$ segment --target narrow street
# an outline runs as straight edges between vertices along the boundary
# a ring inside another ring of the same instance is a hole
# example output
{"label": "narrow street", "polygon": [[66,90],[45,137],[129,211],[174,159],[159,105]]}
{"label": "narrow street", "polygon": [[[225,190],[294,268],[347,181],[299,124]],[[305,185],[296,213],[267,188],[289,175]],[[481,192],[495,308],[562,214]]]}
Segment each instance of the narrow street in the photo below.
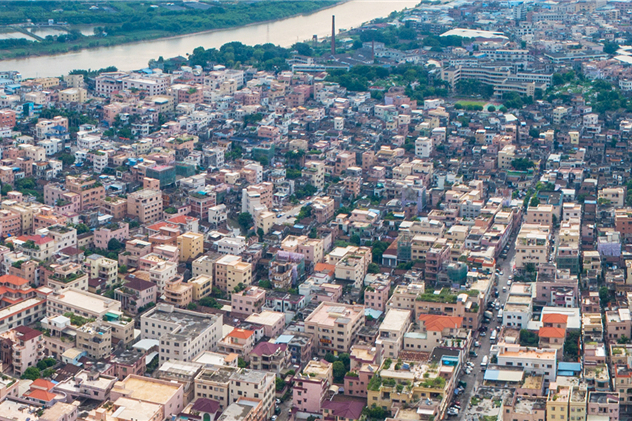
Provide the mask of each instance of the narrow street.
{"label": "narrow street", "polygon": [[[491,360],[490,351],[491,345],[490,336],[491,332],[503,323],[497,319],[497,311],[494,311],[494,316],[489,324],[483,324],[489,328],[484,337],[478,335],[477,340],[480,342],[481,346],[477,348],[472,347],[471,349],[476,351],[477,357],[467,359],[474,363],[473,371],[468,376],[463,370],[459,378],[467,383],[465,391],[454,399],[461,404],[461,410],[458,416],[458,420],[466,420],[466,410],[470,403],[472,396],[475,396],[475,392],[483,382],[485,369],[480,366],[484,356],[488,356]],[[508,277],[512,274],[512,270],[515,253],[515,235],[518,231],[518,227],[509,241],[510,248],[506,259],[499,259],[500,263],[498,267],[503,274],[499,277],[497,286],[499,291],[499,295],[498,299],[503,309],[508,297],[510,287],[507,286]],[[503,292],[503,286],[507,287],[507,291]]]}

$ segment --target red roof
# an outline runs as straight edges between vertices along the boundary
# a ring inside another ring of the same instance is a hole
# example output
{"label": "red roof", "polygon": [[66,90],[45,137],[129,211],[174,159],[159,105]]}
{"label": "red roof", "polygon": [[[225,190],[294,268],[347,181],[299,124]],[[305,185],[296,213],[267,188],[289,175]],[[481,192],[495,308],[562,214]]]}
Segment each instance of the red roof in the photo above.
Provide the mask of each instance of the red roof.
{"label": "red roof", "polygon": [[19,334],[20,339],[24,341],[28,341],[32,339],[42,335],[42,332],[39,331],[35,329],[25,326],[19,326],[13,329],[13,330]]}
{"label": "red roof", "polygon": [[185,215],[181,215],[170,218],[166,221],[173,223],[184,224],[193,220],[198,219],[196,218]]}
{"label": "red roof", "polygon": [[462,317],[437,315],[422,314],[418,317],[420,321],[424,322],[427,331],[442,331],[448,328],[452,329],[461,327],[463,319]]}
{"label": "red roof", "polygon": [[542,322],[545,323],[557,323],[566,324],[569,316],[561,314],[553,313],[551,314],[544,314],[542,317]]}
{"label": "red roof", "polygon": [[14,275],[4,275],[0,277],[0,284],[10,284],[14,285],[19,286],[26,284],[30,283],[29,282],[28,280]]}
{"label": "red roof", "polygon": [[247,339],[253,335],[254,331],[236,328],[227,336],[238,338],[241,339]]}
{"label": "red roof", "polygon": [[170,225],[166,222],[162,221],[155,224],[146,227],[148,230],[159,231],[160,228],[166,225]]}
{"label": "red roof", "polygon": [[32,387],[30,388],[36,387],[39,389],[51,390],[55,385],[55,384],[49,381],[40,378],[33,381],[30,387]]}
{"label": "red roof", "polygon": [[38,389],[34,389],[36,390],[31,390],[25,393],[24,396],[41,401],[48,402],[52,401],[57,395],[54,393],[50,393],[50,392]]}
{"label": "red roof", "polygon": [[565,338],[566,334],[566,330],[562,328],[548,327],[541,327],[538,332],[539,337],[550,338]]}

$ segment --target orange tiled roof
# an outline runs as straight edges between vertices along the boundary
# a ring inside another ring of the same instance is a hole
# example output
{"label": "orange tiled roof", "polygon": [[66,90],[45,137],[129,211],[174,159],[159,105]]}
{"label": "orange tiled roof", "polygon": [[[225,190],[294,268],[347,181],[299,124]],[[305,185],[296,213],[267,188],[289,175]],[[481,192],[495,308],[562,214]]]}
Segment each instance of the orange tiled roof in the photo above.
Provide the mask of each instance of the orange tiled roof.
{"label": "orange tiled roof", "polygon": [[314,268],[314,272],[328,272],[333,275],[335,271],[335,265],[333,265],[325,263],[317,263]]}
{"label": "orange tiled roof", "polygon": [[543,323],[567,323],[568,319],[568,317],[569,316],[561,314],[554,313],[550,314],[547,314],[543,315],[542,320]]}
{"label": "orange tiled roof", "polygon": [[40,401],[49,402],[53,400],[57,395],[54,393],[50,393],[50,392],[38,389],[34,389],[36,390],[31,390],[25,393],[24,395],[33,399],[39,400]]}
{"label": "orange tiled roof", "polygon": [[55,384],[49,381],[39,378],[41,379],[37,379],[32,382],[31,387],[34,387],[43,388],[47,390],[51,390],[55,385]]}
{"label": "orange tiled roof", "polygon": [[167,220],[167,222],[183,224],[193,220],[196,219],[196,218],[185,215],[180,215],[175,217],[174,217]]}
{"label": "orange tiled roof", "polygon": [[232,332],[228,334],[228,336],[237,338],[242,339],[247,339],[254,334],[254,331],[236,328],[232,330]]}
{"label": "orange tiled roof", "polygon": [[26,284],[30,283],[29,282],[28,280],[14,275],[2,275],[4,276],[0,276],[0,284],[10,284],[20,286]]}
{"label": "orange tiled roof", "polygon": [[566,330],[562,328],[548,327],[541,327],[538,333],[539,337],[548,338],[565,338],[566,334]]}
{"label": "orange tiled roof", "polygon": [[442,331],[447,328],[460,328],[462,325],[463,318],[456,316],[430,315],[428,314],[422,314],[418,317],[420,321],[424,322],[427,331]]}

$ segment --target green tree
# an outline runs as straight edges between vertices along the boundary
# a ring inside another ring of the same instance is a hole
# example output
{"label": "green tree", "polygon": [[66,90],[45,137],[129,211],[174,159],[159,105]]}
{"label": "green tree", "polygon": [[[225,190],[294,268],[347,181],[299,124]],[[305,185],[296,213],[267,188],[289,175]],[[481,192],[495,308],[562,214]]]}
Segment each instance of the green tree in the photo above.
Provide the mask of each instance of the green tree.
{"label": "green tree", "polygon": [[262,228],[258,228],[257,230],[257,234],[259,238],[259,241],[262,242],[264,241],[264,232]]}
{"label": "green tree", "polygon": [[511,166],[515,169],[519,171],[525,171],[531,168],[535,167],[535,163],[532,161],[526,158],[518,158],[511,161]]}
{"label": "green tree", "polygon": [[77,230],[77,235],[80,235],[86,233],[90,231],[90,229],[86,224],[82,223],[75,225],[76,232]]}
{"label": "green tree", "polygon": [[374,263],[370,263],[367,270],[369,272],[367,273],[375,274],[380,273],[380,267],[378,264]]}
{"label": "green tree", "polygon": [[299,55],[307,56],[311,56],[313,55],[313,51],[310,45],[306,43],[302,42],[298,43],[295,43],[292,47],[293,49],[297,51]]}
{"label": "green tree", "polygon": [[333,372],[333,378],[335,383],[340,383],[344,382],[344,377],[347,371],[345,367],[343,362],[339,361],[335,361],[333,364],[332,368]]}
{"label": "green tree", "polygon": [[533,332],[529,331],[525,329],[521,329],[520,332],[520,345],[523,346],[533,347],[537,347],[539,343],[539,338],[537,334]]}
{"label": "green tree", "polygon": [[274,287],[271,281],[267,279],[262,279],[264,280],[260,280],[258,284],[260,288],[271,289]]}
{"label": "green tree", "polygon": [[619,49],[619,45],[615,43],[611,42],[605,42],[604,45],[603,52],[607,54],[615,54],[618,49]]}
{"label": "green tree", "polygon": [[237,286],[235,286],[234,291],[236,293],[238,293],[244,290],[246,287],[243,283],[239,282]]}
{"label": "green tree", "polygon": [[57,371],[51,368],[47,368],[41,372],[41,377],[44,378],[51,378],[55,373]]}
{"label": "green tree", "polygon": [[244,232],[246,232],[250,230],[253,226],[253,222],[254,222],[253,218],[251,214],[247,212],[244,212],[239,214],[238,219],[238,223]]}
{"label": "green tree", "polygon": [[196,310],[198,306],[196,303],[192,302],[187,305],[187,309],[192,310]]}
{"label": "green tree", "polygon": [[490,105],[489,107],[488,105],[488,109],[487,107],[488,112],[494,112],[496,111],[496,107],[492,105]]}
{"label": "green tree", "polygon": [[122,265],[120,266],[119,267],[119,273],[124,274],[128,272],[128,267],[126,265]]}
{"label": "green tree", "polygon": [[385,250],[389,247],[391,243],[384,241],[375,241],[372,245],[372,259],[374,263],[381,264],[382,260],[382,255]]}
{"label": "green tree", "polygon": [[350,237],[350,242],[355,245],[358,246],[360,246],[361,242],[361,239],[359,235],[355,234]]}
{"label": "green tree", "polygon": [[33,381],[39,378],[40,378],[41,374],[40,369],[36,367],[28,367],[23,374],[21,378],[24,379],[33,380]]}
{"label": "green tree", "polygon": [[276,377],[275,380],[275,388],[277,392],[279,392],[283,391],[286,386],[286,383],[284,379],[280,377]]}
{"label": "green tree", "polygon": [[599,296],[602,309],[607,307],[611,300],[611,295],[609,290],[606,286],[602,286],[599,290]]}
{"label": "green tree", "polygon": [[238,357],[238,367],[241,368],[245,368],[249,365],[246,362],[242,357]]}
{"label": "green tree", "polygon": [[116,238],[112,238],[108,243],[108,249],[109,251],[113,251],[115,252],[121,250],[123,247],[122,243],[117,239]]}
{"label": "green tree", "polygon": [[58,160],[62,161],[64,167],[68,167],[75,163],[75,156],[71,154],[63,153],[58,158]]}

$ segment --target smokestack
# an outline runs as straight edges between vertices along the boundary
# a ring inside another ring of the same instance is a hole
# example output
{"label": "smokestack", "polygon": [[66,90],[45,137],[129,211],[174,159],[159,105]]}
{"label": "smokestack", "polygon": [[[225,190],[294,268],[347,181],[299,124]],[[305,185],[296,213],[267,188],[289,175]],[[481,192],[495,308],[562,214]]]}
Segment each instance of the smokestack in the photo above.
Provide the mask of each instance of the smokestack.
{"label": "smokestack", "polygon": [[335,55],[335,15],[332,15],[332,29],[331,48],[331,54],[334,55]]}

